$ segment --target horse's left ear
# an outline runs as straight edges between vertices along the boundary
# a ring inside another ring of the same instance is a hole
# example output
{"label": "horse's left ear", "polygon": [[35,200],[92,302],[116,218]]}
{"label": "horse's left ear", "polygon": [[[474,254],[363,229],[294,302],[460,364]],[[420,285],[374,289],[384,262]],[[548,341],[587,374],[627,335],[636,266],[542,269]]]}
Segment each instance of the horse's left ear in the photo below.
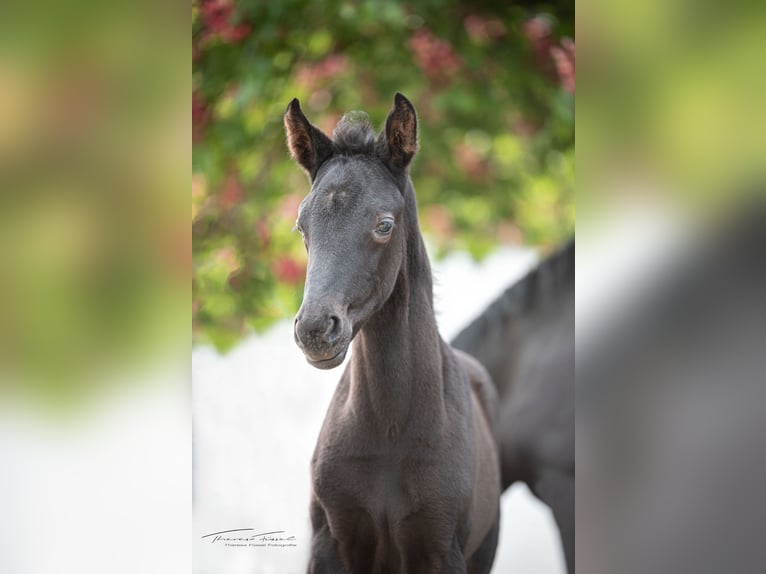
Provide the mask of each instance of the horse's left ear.
{"label": "horse's left ear", "polygon": [[414,107],[406,97],[397,92],[394,98],[394,105],[387,118],[384,130],[380,137],[384,144],[382,152],[383,159],[399,169],[406,169],[417,151],[417,119]]}

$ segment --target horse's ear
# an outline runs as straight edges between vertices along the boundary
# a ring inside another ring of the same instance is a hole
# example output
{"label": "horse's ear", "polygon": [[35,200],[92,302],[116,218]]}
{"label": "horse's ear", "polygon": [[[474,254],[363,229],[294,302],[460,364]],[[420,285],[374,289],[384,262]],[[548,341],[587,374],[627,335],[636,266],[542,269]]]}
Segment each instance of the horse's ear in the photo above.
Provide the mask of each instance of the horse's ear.
{"label": "horse's ear", "polygon": [[284,122],[287,138],[288,147],[294,160],[305,169],[313,181],[319,167],[332,153],[333,146],[331,140],[319,129],[310,123],[301,110],[298,98],[294,98],[288,106],[284,116]]}
{"label": "horse's ear", "polygon": [[417,119],[414,107],[406,97],[397,92],[394,98],[394,105],[387,118],[384,131],[381,135],[381,139],[385,138],[383,149],[384,159],[397,168],[404,169],[409,165],[417,150]]}

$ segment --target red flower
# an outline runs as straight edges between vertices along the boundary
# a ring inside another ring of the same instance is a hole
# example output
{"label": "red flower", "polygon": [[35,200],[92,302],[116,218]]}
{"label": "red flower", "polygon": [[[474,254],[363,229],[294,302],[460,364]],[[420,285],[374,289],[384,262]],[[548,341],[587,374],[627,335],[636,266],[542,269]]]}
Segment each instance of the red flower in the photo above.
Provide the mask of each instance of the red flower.
{"label": "red flower", "polygon": [[302,282],[305,276],[305,266],[302,265],[295,260],[287,256],[281,256],[274,262],[273,269],[274,273],[278,280],[290,284],[296,284]]}
{"label": "red flower", "polygon": [[259,219],[256,225],[256,229],[259,241],[261,246],[265,247],[269,245],[271,236],[271,232],[265,219]]}
{"label": "red flower", "polygon": [[502,21],[496,18],[485,18],[475,14],[471,14],[464,19],[463,23],[467,33],[472,40],[479,42],[483,42],[492,39],[497,39],[503,37],[507,31]]}
{"label": "red flower", "polygon": [[208,31],[215,34],[220,33],[228,28],[230,19],[233,13],[233,5],[230,0],[204,0],[200,8],[200,15]]}
{"label": "red flower", "polygon": [[413,54],[416,63],[430,79],[442,83],[446,81],[462,67],[463,61],[455,52],[450,43],[437,37],[427,29],[422,28],[416,31],[410,38],[408,45]]}
{"label": "red flower", "polygon": [[321,83],[334,78],[343,72],[347,66],[348,62],[347,56],[340,54],[331,54],[318,62],[313,64],[305,64],[296,70],[296,79],[299,84],[311,90],[316,89]]}
{"label": "red flower", "polygon": [[219,194],[219,201],[222,208],[227,210],[232,208],[240,202],[244,196],[243,188],[235,175],[231,174],[226,177],[226,178]]}
{"label": "red flower", "polygon": [[237,25],[232,25],[232,18],[234,14],[234,6],[231,0],[204,0],[200,7],[200,14],[206,29],[205,37],[218,37],[228,44],[239,42],[249,35],[252,27],[246,23],[241,23]]}
{"label": "red flower", "polygon": [[573,94],[575,93],[575,44],[570,38],[563,38],[560,46],[555,46],[551,48],[551,55],[556,65],[560,83],[563,89]]}
{"label": "red flower", "polygon": [[251,25],[244,23],[226,29],[221,32],[221,37],[228,43],[235,43],[239,42],[248,36],[251,31]]}
{"label": "red flower", "polygon": [[192,96],[192,116],[193,142],[200,142],[203,138],[205,128],[209,119],[209,110],[206,103],[202,98],[197,91],[193,91]]}

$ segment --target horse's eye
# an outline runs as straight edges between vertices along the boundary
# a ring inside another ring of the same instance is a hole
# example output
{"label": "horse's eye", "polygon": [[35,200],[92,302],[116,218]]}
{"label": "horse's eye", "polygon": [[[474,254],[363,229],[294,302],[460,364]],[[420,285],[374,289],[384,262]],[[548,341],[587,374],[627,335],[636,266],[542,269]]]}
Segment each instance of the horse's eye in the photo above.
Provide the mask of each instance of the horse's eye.
{"label": "horse's eye", "polygon": [[392,232],[393,227],[393,223],[390,219],[386,219],[379,222],[375,230],[378,235],[387,235]]}

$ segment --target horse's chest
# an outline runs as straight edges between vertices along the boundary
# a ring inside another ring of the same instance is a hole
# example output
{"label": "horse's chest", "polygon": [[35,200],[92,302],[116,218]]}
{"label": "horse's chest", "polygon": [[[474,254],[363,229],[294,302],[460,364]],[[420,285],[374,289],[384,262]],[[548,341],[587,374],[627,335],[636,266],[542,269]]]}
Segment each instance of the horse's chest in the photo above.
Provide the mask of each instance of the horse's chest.
{"label": "horse's chest", "polygon": [[376,454],[320,457],[315,463],[313,469],[313,477],[315,493],[329,513],[339,513],[346,509],[357,509],[365,511],[374,517],[386,515],[389,520],[397,520],[421,503],[423,487],[413,480],[413,473],[418,470],[399,457],[387,454]]}
{"label": "horse's chest", "polygon": [[[341,554],[357,566],[352,571],[366,572],[389,571],[423,571],[418,567],[402,569],[400,560],[409,560],[413,556],[441,556],[447,549],[459,527],[460,493],[444,485],[449,484],[444,472],[438,472],[432,463],[388,455],[368,456],[357,455],[340,459],[332,457],[316,460],[313,468],[314,494],[323,509],[333,538],[337,541]],[[375,570],[364,561],[374,555],[382,561]]]}

